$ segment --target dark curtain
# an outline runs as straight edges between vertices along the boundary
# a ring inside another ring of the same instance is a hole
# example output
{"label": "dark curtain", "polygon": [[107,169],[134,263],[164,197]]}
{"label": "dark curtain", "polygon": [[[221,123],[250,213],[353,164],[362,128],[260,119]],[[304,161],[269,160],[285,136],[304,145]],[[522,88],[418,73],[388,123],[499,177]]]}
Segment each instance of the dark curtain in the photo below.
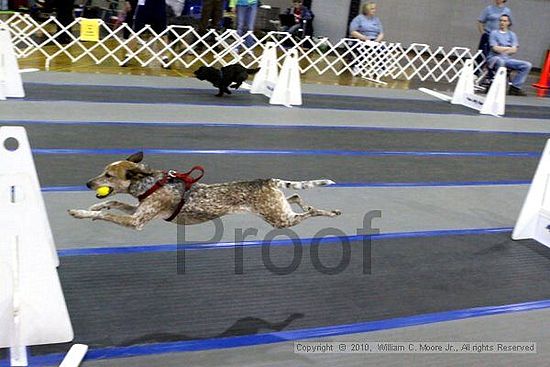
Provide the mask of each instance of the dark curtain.
{"label": "dark curtain", "polygon": [[348,26],[347,28],[349,28],[349,24],[350,24],[354,17],[355,18],[359,13],[359,8],[361,4],[361,0],[351,0],[349,11],[348,22],[347,24]]}

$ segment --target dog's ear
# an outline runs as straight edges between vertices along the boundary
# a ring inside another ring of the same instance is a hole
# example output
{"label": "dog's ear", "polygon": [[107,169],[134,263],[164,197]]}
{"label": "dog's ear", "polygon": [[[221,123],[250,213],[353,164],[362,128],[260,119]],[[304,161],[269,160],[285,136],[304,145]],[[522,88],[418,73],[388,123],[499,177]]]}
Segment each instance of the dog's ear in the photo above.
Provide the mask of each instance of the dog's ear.
{"label": "dog's ear", "polygon": [[143,153],[144,152],[140,151],[129,156],[126,160],[134,163],[138,163],[142,161],[143,159]]}

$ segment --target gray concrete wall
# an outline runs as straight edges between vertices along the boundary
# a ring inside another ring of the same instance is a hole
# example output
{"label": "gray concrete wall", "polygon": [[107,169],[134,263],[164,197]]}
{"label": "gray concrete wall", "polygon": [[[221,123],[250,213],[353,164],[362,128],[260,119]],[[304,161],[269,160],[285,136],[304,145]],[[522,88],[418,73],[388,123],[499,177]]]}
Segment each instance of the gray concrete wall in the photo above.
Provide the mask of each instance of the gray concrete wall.
{"label": "gray concrete wall", "polygon": [[[476,49],[479,41],[479,34],[476,26],[478,17],[482,9],[493,2],[492,0],[378,0],[378,14],[384,26],[386,41],[393,42],[400,42],[405,45],[413,43],[424,43],[435,47],[440,46],[447,48],[458,46]],[[550,47],[550,0],[511,0],[506,3],[512,10],[515,22],[513,29],[517,34],[520,42],[520,50],[517,54],[518,58],[529,60],[537,67],[542,67],[546,50]],[[347,22],[350,0],[313,0],[312,9],[316,16],[314,23],[316,36],[326,36],[334,41],[346,36],[347,30]],[[263,3],[290,4],[290,1],[267,0]]]}

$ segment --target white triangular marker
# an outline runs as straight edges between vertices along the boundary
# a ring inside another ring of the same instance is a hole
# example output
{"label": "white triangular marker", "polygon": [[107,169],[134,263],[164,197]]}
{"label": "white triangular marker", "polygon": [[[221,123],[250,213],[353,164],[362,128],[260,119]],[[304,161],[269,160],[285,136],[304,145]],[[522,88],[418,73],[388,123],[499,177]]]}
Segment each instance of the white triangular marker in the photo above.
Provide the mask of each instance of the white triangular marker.
{"label": "white triangular marker", "polygon": [[300,71],[298,61],[297,50],[290,50],[288,53],[283,64],[278,80],[270,100],[270,104],[283,105],[289,107],[293,105],[302,105],[301,83],[300,78]]}
{"label": "white triangular marker", "polygon": [[62,362],[59,367],[75,367],[79,366],[84,357],[88,350],[88,346],[83,344],[74,344],[71,348]]}
{"label": "white triangular marker", "polygon": [[465,61],[465,63],[460,73],[459,79],[454,91],[453,96],[451,102],[453,104],[465,104],[465,94],[474,94],[474,83],[473,60],[471,59]]}
{"label": "white triangular marker", "polygon": [[272,96],[279,74],[278,69],[276,49],[276,44],[272,42],[268,42],[260,60],[260,70],[255,74],[250,92],[252,94],[263,94],[268,97]]}
{"label": "white triangular marker", "polygon": [[480,114],[487,114],[496,116],[500,116],[505,114],[505,104],[507,88],[507,72],[505,67],[500,67],[497,71],[492,83],[487,94],[485,101],[480,111]]}
{"label": "white triangular marker", "polygon": [[550,247],[550,138],[546,144],[535,174],[512,234],[512,239],[517,240],[532,238],[545,245]]}
{"label": "white triangular marker", "polygon": [[0,100],[4,100],[8,97],[15,97],[20,98],[25,97],[22,80],[19,70],[17,59],[9,31],[5,29],[0,29]]}
{"label": "white triangular marker", "polygon": [[34,164],[26,133],[23,127],[0,127],[0,234],[0,303],[0,330],[8,332],[0,332],[0,348],[9,347],[13,366],[26,366],[25,346],[66,342],[73,339],[73,331],[56,269],[58,261]]}
{"label": "white triangular marker", "polygon": [[486,97],[479,96],[474,93],[474,84],[473,61],[468,59],[460,73],[458,82],[456,86],[452,98],[446,95],[426,88],[419,88],[420,91],[431,95],[439,99],[455,104],[459,104],[477,110],[481,114],[497,116],[505,115],[505,103],[507,86],[506,71],[504,67],[499,68],[493,81]]}

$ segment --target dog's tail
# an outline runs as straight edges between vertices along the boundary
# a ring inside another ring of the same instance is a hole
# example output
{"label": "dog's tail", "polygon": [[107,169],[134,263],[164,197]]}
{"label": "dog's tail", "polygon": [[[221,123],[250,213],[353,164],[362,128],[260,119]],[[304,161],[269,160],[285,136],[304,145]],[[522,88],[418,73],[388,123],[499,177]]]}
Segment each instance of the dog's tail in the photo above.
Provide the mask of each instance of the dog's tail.
{"label": "dog's tail", "polygon": [[297,189],[297,190],[304,189],[309,189],[314,187],[332,185],[336,183],[331,180],[325,179],[305,181],[289,181],[277,179],[273,179],[275,183],[278,188],[282,188]]}
{"label": "dog's tail", "polygon": [[246,71],[248,75],[252,75],[257,73],[260,69],[261,68],[257,68],[249,69],[247,67]]}

